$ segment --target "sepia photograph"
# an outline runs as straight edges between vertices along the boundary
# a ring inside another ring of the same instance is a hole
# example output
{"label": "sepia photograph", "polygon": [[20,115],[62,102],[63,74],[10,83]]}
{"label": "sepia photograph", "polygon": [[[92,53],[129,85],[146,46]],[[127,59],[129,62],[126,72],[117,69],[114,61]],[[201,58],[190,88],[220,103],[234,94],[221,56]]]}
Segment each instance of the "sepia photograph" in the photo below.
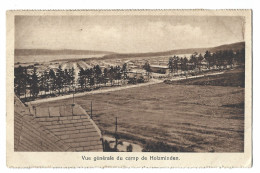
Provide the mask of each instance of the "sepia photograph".
{"label": "sepia photograph", "polygon": [[[220,10],[164,10],[151,10],[89,11],[8,11],[7,16],[7,36],[8,78],[7,144],[9,155],[8,162],[18,166],[67,166],[100,167],[115,166],[138,167],[142,166],[169,167],[190,165],[221,166],[250,166],[251,162],[251,64],[251,10],[226,11]],[[61,157],[65,159],[70,164],[63,164]],[[193,164],[188,164],[188,159],[194,160]]]}
{"label": "sepia photograph", "polygon": [[245,19],[240,16],[124,16],[118,15],[112,16],[15,16],[14,84],[15,97],[14,102],[14,151],[76,151],[125,152],[244,152],[244,99],[245,77],[245,48],[244,31]]}

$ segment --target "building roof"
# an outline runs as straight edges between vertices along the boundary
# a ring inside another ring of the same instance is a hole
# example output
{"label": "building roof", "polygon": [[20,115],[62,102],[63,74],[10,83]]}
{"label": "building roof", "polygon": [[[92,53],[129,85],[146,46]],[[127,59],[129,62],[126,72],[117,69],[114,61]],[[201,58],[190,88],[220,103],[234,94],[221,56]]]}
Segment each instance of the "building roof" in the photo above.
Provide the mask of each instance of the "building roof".
{"label": "building roof", "polygon": [[61,138],[67,145],[71,146],[74,150],[79,151],[103,151],[102,143],[101,139],[102,137],[101,133],[99,129],[93,121],[87,114],[85,110],[79,105],[75,104],[75,106],[70,105],[66,105],[54,107],[36,107],[36,119],[38,123],[42,125],[55,135]]}
{"label": "building roof", "polygon": [[168,70],[168,66],[156,65],[150,65],[150,67],[161,68],[165,69],[166,67]]}
{"label": "building roof", "polygon": [[131,60],[127,60],[125,61],[123,62],[125,63],[135,63]]}
{"label": "building roof", "polygon": [[132,69],[128,72],[131,73],[146,73],[146,70],[142,69]]}
{"label": "building roof", "polygon": [[15,96],[14,102],[15,100],[14,121],[14,150],[17,151],[73,151],[73,149],[69,146],[64,143],[61,139],[53,134],[45,128],[40,125],[30,113],[28,108],[23,105],[20,100],[16,97]]}
{"label": "building roof", "polygon": [[[94,122],[90,118],[85,111],[80,105],[75,104],[75,106],[67,105],[56,107],[38,107],[34,108],[30,107],[30,109],[27,108],[20,102],[25,109],[24,111],[21,111],[15,107],[16,112],[20,112],[15,114],[15,146],[16,150],[21,151],[96,151],[103,151],[102,142],[101,140],[102,138],[101,132]],[[16,102],[20,101],[18,98]]]}

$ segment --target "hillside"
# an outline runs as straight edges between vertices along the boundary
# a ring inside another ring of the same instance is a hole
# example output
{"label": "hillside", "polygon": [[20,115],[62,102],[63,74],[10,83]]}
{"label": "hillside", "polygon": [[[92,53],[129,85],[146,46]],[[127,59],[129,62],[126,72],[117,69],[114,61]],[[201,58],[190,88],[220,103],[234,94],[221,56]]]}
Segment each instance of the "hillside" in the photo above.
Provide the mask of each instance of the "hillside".
{"label": "hillside", "polygon": [[244,88],[245,86],[245,71],[244,67],[240,67],[230,71],[226,71],[224,74],[212,75],[205,77],[194,78],[185,80],[173,81],[172,81],[167,80],[163,82],[167,84],[180,85],[193,85],[212,86],[222,86],[235,87],[239,87]]}
{"label": "hillside", "polygon": [[245,47],[245,42],[237,42],[239,43],[227,44],[215,47],[209,48],[209,51],[213,52],[226,50],[230,50],[230,49],[234,51],[242,49],[246,48]]}
{"label": "hillside", "polygon": [[231,49],[234,51],[244,48],[245,48],[245,42],[239,42],[237,43],[229,44],[217,46],[218,47],[204,48],[195,48],[183,49],[179,49],[162,52],[157,52],[139,53],[120,54],[112,54],[106,55],[105,54],[104,59],[122,58],[139,57],[144,57],[161,56],[165,56],[172,55],[177,54],[175,55],[182,54],[191,54],[195,52],[196,52],[204,54],[207,50],[211,52],[221,51],[225,50],[229,50]]}
{"label": "hillside", "polygon": [[207,50],[211,52],[214,52],[222,50],[227,50],[231,49],[234,51],[244,48],[245,48],[245,42],[239,42],[237,43],[229,44],[217,46],[218,47],[203,48],[199,48],[179,49],[173,50],[160,52],[156,52],[138,53],[118,53],[106,51],[83,50],[76,50],[68,49],[60,50],[40,49],[15,49],[15,56],[37,55],[92,55],[105,54],[102,59],[112,59],[117,58],[121,59],[123,58],[142,57],[163,56],[183,54],[191,54],[195,52],[201,53],[204,54]]}

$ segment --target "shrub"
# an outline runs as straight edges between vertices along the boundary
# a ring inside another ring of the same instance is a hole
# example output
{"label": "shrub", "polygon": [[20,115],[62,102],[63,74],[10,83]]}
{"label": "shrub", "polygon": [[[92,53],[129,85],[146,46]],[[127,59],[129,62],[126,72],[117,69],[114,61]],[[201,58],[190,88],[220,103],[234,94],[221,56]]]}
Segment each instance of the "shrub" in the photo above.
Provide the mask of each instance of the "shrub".
{"label": "shrub", "polygon": [[130,144],[129,144],[126,149],[127,149],[127,152],[132,152],[133,148],[134,147]]}
{"label": "shrub", "polygon": [[109,142],[106,140],[105,139],[103,146],[104,144],[104,152],[116,152],[115,148],[111,148]]}
{"label": "shrub", "polygon": [[176,147],[172,146],[171,146],[167,144],[164,142],[148,142],[144,147],[142,151],[143,152],[174,152],[179,151],[181,150]]}

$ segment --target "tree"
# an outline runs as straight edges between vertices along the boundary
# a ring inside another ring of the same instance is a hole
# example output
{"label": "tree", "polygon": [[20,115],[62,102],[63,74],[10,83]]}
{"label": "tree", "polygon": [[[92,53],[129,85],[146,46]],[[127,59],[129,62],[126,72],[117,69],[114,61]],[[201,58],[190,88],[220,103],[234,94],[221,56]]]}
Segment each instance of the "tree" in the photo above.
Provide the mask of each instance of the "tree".
{"label": "tree", "polygon": [[192,65],[193,64],[191,68],[192,68],[193,71],[196,67],[197,68],[198,61],[197,60],[196,56],[193,54],[192,54],[189,61]]}
{"label": "tree", "polygon": [[130,144],[129,144],[126,149],[127,149],[127,152],[132,152],[133,148],[134,147]]}
{"label": "tree", "polygon": [[211,65],[212,57],[210,52],[208,51],[206,51],[204,57],[208,64],[208,69],[210,69]]}
{"label": "tree", "polygon": [[120,81],[122,77],[121,68],[120,66],[117,66],[114,68],[115,72],[115,80],[117,80],[118,81],[118,85],[119,85],[119,79]]}
{"label": "tree", "polygon": [[95,65],[97,66],[94,66],[94,76],[97,82],[97,84],[100,84],[102,81],[102,71],[99,65]]}
{"label": "tree", "polygon": [[90,68],[89,71],[88,75],[89,79],[89,83],[92,88],[95,84],[94,70],[93,68]]}
{"label": "tree", "polygon": [[94,76],[90,78],[90,85],[92,88],[95,84],[95,80]]}
{"label": "tree", "polygon": [[152,71],[151,70],[150,65],[148,61],[146,61],[145,65],[142,67],[148,72]]}
{"label": "tree", "polygon": [[108,72],[108,77],[110,81],[112,87],[113,84],[113,80],[115,79],[115,70],[113,66],[111,66]]}
{"label": "tree", "polygon": [[26,98],[26,93],[27,77],[28,77],[27,74],[27,69],[21,66],[18,66],[20,67],[14,69],[14,86],[16,95],[20,98],[21,94],[24,93]]}
{"label": "tree", "polygon": [[40,91],[44,91],[45,90],[45,86],[44,86],[46,82],[45,76],[44,75],[44,71],[43,74],[40,75],[39,80],[39,89]]}
{"label": "tree", "polygon": [[148,77],[148,79],[150,79],[150,75],[151,69],[150,65],[148,61],[146,61],[145,65],[142,67],[146,70]]}
{"label": "tree", "polygon": [[81,68],[78,75],[79,76],[78,81],[79,85],[80,83],[81,89],[83,89],[85,82],[85,75],[84,77],[85,72],[83,68]]}
{"label": "tree", "polygon": [[243,64],[245,64],[245,48],[242,48],[240,52],[240,62]]}
{"label": "tree", "polygon": [[71,86],[73,87],[74,85],[75,80],[74,82],[75,78],[75,71],[73,66],[72,69],[69,69],[69,83],[70,87],[69,85],[69,91]]}
{"label": "tree", "polygon": [[50,69],[49,74],[49,78],[51,91],[55,91],[56,89],[56,75],[53,69]]}
{"label": "tree", "polygon": [[216,54],[216,58],[217,62],[216,60],[218,68],[224,65],[224,62],[226,54],[225,55],[226,51],[217,51]]}
{"label": "tree", "polygon": [[27,70],[27,67],[25,67],[24,70],[23,81],[24,79],[23,84],[23,89],[22,87],[23,90],[21,91],[24,91],[25,97],[26,99],[27,95],[27,90],[29,82],[29,77],[30,77]]}
{"label": "tree", "polygon": [[68,69],[65,69],[64,72],[64,79],[63,84],[65,87],[65,89],[70,86],[70,77]]}
{"label": "tree", "polygon": [[89,86],[90,84],[90,80],[92,77],[93,70],[91,69],[86,69],[85,72],[87,83]]}
{"label": "tree", "polygon": [[46,92],[49,91],[49,81],[50,79],[48,71],[45,70],[43,75],[45,80],[44,87],[45,94],[46,96]]}
{"label": "tree", "polygon": [[33,70],[33,74],[31,76],[30,88],[30,92],[33,98],[36,98],[38,96],[39,92],[39,87],[38,85],[39,81],[38,76],[36,71],[36,67],[34,67]]}
{"label": "tree", "polygon": [[204,58],[201,53],[200,53],[198,57],[198,63],[199,71],[201,71],[202,62]]}
{"label": "tree", "polygon": [[244,48],[240,50],[237,50],[236,53],[235,58],[237,63],[241,64],[245,64],[245,49]]}
{"label": "tree", "polygon": [[184,71],[184,60],[182,56],[180,59],[181,72],[182,71]]}
{"label": "tree", "polygon": [[184,57],[183,60],[183,67],[184,71],[187,71],[188,70],[188,66],[187,65],[188,61],[187,57]]}
{"label": "tree", "polygon": [[64,77],[64,73],[61,67],[61,65],[59,65],[59,66],[56,73],[56,85],[60,95],[60,90],[63,89],[63,83]]}
{"label": "tree", "polygon": [[178,56],[174,56],[173,59],[174,69],[175,73],[177,71],[178,74],[179,66],[178,65],[180,60]]}
{"label": "tree", "polygon": [[125,62],[122,67],[123,79],[126,80],[128,78],[127,73],[128,69],[127,71],[127,64]]}
{"label": "tree", "polygon": [[234,58],[234,54],[233,50],[228,50],[227,53],[227,58],[226,56],[227,64],[231,66],[231,68],[233,68]]}
{"label": "tree", "polygon": [[169,58],[168,67],[171,73],[173,73],[174,69],[174,58],[172,57]]}
{"label": "tree", "polygon": [[106,84],[108,80],[108,69],[106,67],[103,72],[103,82],[106,86]]}
{"label": "tree", "polygon": [[218,57],[217,53],[213,53],[211,57],[211,61],[210,66],[218,66]]}

